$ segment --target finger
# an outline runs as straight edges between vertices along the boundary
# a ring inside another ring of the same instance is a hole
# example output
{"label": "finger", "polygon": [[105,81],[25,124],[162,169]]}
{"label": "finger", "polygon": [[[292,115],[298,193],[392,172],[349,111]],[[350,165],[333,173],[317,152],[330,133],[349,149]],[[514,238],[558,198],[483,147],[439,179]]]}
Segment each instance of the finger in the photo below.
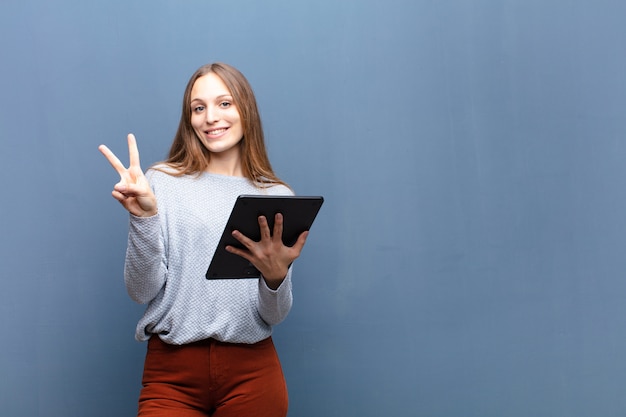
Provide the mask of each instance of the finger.
{"label": "finger", "polygon": [[231,235],[247,248],[249,249],[253,248],[253,247],[256,242],[244,235],[240,232],[238,230],[234,230]]}
{"label": "finger", "polygon": [[140,197],[147,197],[151,194],[151,190],[142,184],[138,184],[122,180],[113,186],[115,190],[124,194],[127,196]]}
{"label": "finger", "polygon": [[127,138],[128,142],[129,155],[130,159],[130,167],[140,168],[140,162],[139,153],[137,145],[135,136],[132,134],[128,134]]}
{"label": "finger", "polygon": [[282,241],[283,229],[284,218],[282,214],[283,213],[278,213],[275,215],[274,226],[273,235],[274,239]]}
{"label": "finger", "polygon": [[100,145],[98,149],[107,159],[112,166],[120,176],[126,171],[126,169],[120,160],[116,156],[108,147],[104,145]]}
{"label": "finger", "polygon": [[127,183],[123,181],[120,181],[120,182],[114,185],[114,191],[124,195],[126,197],[137,197],[138,193],[136,192],[135,188],[132,188],[132,185]]}
{"label": "finger", "polygon": [[298,253],[298,257],[303,248],[306,242],[307,238],[309,234],[309,231],[304,231],[306,232],[301,233],[296,241],[296,243],[291,247]]}
{"label": "finger", "polygon": [[229,245],[225,247],[228,252],[229,252],[242,257],[247,260],[251,262],[252,258],[250,252]]}
{"label": "finger", "polygon": [[116,190],[113,190],[112,193],[113,198],[114,198],[121,203],[123,203],[128,197],[124,194]]}
{"label": "finger", "polygon": [[269,227],[269,225],[265,216],[260,216],[258,217],[259,229],[260,227],[261,240],[269,240],[271,237],[271,233]]}

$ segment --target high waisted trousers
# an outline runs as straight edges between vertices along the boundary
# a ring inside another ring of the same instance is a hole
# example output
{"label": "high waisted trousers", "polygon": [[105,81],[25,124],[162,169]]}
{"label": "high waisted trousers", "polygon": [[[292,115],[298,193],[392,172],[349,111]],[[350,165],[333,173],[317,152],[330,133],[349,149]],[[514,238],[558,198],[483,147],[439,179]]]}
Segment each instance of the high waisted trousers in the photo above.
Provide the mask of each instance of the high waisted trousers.
{"label": "high waisted trousers", "polygon": [[284,375],[271,337],[255,344],[237,344],[225,343],[210,339],[179,346],[165,344],[158,336],[152,336],[148,343],[142,383],[143,387],[140,394],[138,417],[283,417],[287,415],[288,399]]}

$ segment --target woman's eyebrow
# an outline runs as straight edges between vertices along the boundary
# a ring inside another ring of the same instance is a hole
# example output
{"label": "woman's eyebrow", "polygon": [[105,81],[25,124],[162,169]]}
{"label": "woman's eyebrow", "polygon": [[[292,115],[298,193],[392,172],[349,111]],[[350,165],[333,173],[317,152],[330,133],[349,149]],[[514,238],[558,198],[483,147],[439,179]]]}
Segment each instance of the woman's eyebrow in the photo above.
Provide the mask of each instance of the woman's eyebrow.
{"label": "woman's eyebrow", "polygon": [[[232,99],[232,95],[228,94],[223,94],[214,98],[214,100],[218,100],[226,98],[231,99]],[[197,98],[192,98],[190,102],[193,103],[194,101],[198,101],[202,102],[206,101],[202,98],[201,98],[195,97]]]}

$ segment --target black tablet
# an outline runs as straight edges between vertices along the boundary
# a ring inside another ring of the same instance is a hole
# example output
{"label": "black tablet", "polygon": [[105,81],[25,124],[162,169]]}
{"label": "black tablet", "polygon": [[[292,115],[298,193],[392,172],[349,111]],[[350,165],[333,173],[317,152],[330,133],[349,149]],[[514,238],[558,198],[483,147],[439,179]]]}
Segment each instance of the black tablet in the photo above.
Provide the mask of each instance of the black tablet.
{"label": "black tablet", "polygon": [[283,217],[283,242],[288,246],[292,246],[302,232],[309,230],[323,202],[323,196],[278,196],[256,195],[244,195],[238,196],[206,274],[206,279],[225,279],[258,278],[261,274],[250,262],[239,256],[226,251],[227,245],[243,248],[243,245],[232,236],[232,231],[237,230],[255,241],[260,241],[260,230],[257,218],[262,215],[267,218],[270,230],[273,230],[274,218],[277,213],[281,213]]}

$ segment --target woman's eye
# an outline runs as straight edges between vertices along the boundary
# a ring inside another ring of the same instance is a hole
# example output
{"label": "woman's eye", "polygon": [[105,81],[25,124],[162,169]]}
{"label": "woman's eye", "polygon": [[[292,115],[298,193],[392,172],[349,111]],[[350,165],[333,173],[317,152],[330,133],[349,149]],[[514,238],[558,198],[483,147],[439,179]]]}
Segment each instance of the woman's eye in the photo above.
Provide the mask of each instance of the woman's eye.
{"label": "woman's eye", "polygon": [[206,108],[203,106],[197,106],[193,108],[194,112],[201,112]]}
{"label": "woman's eye", "polygon": [[220,106],[223,108],[227,108],[232,104],[229,102],[223,102],[219,104],[221,105]]}

